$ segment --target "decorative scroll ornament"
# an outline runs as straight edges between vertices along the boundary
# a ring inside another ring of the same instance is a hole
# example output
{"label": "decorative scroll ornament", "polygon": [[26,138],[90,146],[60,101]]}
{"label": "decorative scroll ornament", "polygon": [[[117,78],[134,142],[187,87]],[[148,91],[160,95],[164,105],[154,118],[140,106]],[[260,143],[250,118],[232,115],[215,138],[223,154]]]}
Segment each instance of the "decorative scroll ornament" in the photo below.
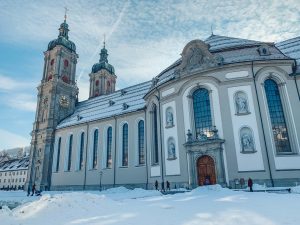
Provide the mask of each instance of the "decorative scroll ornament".
{"label": "decorative scroll ornament", "polygon": [[182,54],[182,60],[181,64],[176,72],[188,72],[196,70],[202,70],[222,65],[224,60],[222,56],[218,55],[213,55],[213,54],[209,52],[209,45],[204,42],[200,40],[193,40],[187,44],[183,50]]}

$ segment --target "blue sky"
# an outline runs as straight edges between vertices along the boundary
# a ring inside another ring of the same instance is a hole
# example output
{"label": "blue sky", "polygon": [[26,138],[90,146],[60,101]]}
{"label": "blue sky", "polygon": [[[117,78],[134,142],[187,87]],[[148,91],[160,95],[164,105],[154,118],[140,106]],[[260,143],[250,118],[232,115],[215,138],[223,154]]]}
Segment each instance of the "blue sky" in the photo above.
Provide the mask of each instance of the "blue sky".
{"label": "blue sky", "polygon": [[109,61],[115,68],[117,76],[117,87],[121,88],[151,79],[173,62],[178,59],[185,44],[193,39],[206,39],[211,33],[211,25],[215,34],[264,41],[276,42],[300,35],[300,4],[299,0],[272,1],[268,0],[232,0],[228,1],[198,0],[175,1],[177,0],[153,1],[130,0],[126,1],[105,0],[67,1],[24,1],[0,0],[0,6],[0,149],[30,145],[30,134],[35,115],[37,87],[41,79],[43,64],[43,53],[46,49],[48,43],[58,35],[58,28],[63,19],[65,5],[69,8],[67,21],[70,29],[69,37],[76,44],[79,57],[76,74],[78,82],[80,100],[86,99],[88,95],[88,75],[93,64],[98,61],[104,33],[106,34],[107,46],[109,53]]}

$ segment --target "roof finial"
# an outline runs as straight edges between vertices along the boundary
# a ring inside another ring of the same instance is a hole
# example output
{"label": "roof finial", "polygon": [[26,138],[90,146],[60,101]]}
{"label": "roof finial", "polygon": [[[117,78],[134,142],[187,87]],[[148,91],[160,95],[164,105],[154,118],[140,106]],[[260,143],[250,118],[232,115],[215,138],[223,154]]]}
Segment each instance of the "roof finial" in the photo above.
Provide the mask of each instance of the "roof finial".
{"label": "roof finial", "polygon": [[65,11],[64,19],[66,22],[67,16],[67,11],[68,11],[70,10],[66,7],[64,7]]}
{"label": "roof finial", "polygon": [[211,23],[211,35],[215,35],[213,33],[213,25]]}
{"label": "roof finial", "polygon": [[104,35],[103,47],[105,50],[105,33]]}

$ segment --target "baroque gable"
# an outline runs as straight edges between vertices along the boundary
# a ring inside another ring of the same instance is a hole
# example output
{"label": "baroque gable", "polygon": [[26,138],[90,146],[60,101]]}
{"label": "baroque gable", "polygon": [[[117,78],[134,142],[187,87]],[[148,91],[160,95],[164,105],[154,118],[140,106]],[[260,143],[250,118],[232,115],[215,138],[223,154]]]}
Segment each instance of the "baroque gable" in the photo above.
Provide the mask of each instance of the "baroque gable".
{"label": "baroque gable", "polygon": [[203,70],[214,67],[219,66],[223,64],[223,57],[218,55],[213,55],[209,50],[210,45],[200,40],[194,40],[190,42],[184,47],[184,48],[181,54],[182,58],[182,61],[178,68],[177,72],[181,73],[185,73],[198,70]]}

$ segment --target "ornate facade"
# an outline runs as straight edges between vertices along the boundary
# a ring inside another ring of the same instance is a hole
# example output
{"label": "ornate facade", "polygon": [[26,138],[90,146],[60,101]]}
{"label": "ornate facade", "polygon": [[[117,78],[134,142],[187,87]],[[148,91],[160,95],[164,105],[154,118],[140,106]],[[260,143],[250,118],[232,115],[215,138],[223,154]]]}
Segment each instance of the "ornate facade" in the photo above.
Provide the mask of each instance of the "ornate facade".
{"label": "ornate facade", "polygon": [[64,22],[61,26],[58,39],[50,42],[46,52],[43,79],[39,88],[37,113],[32,134],[30,174],[28,178],[28,185],[36,184],[40,189],[93,189],[122,185],[136,187],[152,188],[155,181],[164,182],[168,180],[174,187],[194,187],[201,185],[218,183],[225,186],[235,186],[239,180],[251,178],[256,182],[269,185],[287,185],[300,181],[300,122],[299,73],[300,51],[296,48],[300,42],[300,38],[291,39],[277,44],[213,35],[204,41],[194,39],[183,48],[180,59],[149,81],[116,91],[115,86],[117,77],[113,66],[108,63],[108,52],[104,45],[101,51],[99,62],[93,65],[90,75],[90,99],[77,103],[78,90],[75,83],[75,71],[77,56],[74,43],[68,40],[68,25]]}

